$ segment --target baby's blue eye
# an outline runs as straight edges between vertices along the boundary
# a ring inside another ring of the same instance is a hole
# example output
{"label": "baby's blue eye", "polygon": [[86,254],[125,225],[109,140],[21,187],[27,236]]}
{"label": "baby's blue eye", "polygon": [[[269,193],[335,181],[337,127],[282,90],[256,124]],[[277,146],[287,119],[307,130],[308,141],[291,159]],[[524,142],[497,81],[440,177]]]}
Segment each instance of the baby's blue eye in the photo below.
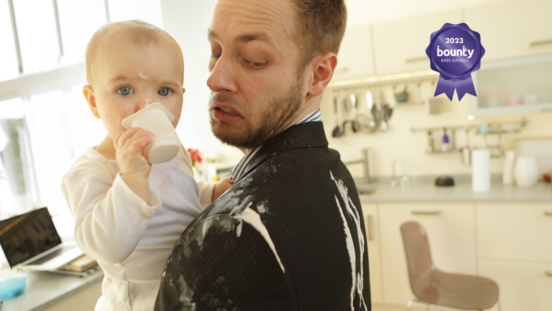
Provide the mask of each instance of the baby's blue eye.
{"label": "baby's blue eye", "polygon": [[158,93],[159,95],[163,96],[167,96],[172,92],[167,88],[163,88],[159,90]]}
{"label": "baby's blue eye", "polygon": [[122,87],[120,88],[116,91],[122,95],[129,95],[133,93],[132,89],[128,87]]}

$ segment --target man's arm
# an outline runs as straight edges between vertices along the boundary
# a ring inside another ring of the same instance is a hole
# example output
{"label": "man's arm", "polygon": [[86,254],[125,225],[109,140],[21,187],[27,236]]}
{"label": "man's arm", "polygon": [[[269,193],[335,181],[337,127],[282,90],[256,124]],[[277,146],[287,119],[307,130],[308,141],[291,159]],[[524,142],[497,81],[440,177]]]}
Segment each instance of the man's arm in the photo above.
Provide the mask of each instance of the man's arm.
{"label": "man's arm", "polygon": [[203,219],[187,229],[175,247],[167,263],[155,307],[155,311],[184,310],[237,310],[241,311],[254,310],[297,310],[290,282],[265,240],[255,228],[245,222],[228,215],[223,215]]}

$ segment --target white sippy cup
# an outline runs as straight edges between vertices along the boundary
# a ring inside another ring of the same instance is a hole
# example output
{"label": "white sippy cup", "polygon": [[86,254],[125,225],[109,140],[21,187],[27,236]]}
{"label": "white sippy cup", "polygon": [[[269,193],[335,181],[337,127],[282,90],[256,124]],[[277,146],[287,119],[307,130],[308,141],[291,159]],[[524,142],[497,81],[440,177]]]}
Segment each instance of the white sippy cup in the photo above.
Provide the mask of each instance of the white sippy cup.
{"label": "white sippy cup", "polygon": [[144,154],[151,164],[163,163],[172,159],[177,155],[181,147],[181,144],[171,122],[174,120],[174,116],[161,104],[157,102],[152,104],[132,115],[126,118],[122,121],[122,125],[127,129],[138,127],[155,134],[155,139],[144,149]]}

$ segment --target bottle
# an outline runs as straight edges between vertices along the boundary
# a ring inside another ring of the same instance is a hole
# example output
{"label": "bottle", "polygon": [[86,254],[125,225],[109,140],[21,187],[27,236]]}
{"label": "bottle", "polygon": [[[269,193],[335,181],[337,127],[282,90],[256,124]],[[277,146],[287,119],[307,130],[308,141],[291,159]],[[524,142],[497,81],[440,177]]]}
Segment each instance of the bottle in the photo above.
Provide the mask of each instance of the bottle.
{"label": "bottle", "polygon": [[428,145],[427,146],[426,153],[433,153],[434,151],[434,142],[433,138],[432,133],[431,131],[428,131],[427,142]]}
{"label": "bottle", "polygon": [[444,134],[442,140],[442,152],[448,152],[450,151],[450,147],[449,138],[446,132],[446,127],[444,130]]}
{"label": "bottle", "polygon": [[514,183],[514,169],[515,155],[515,151],[513,150],[507,150],[506,153],[504,161],[503,170],[503,184],[509,185]]}

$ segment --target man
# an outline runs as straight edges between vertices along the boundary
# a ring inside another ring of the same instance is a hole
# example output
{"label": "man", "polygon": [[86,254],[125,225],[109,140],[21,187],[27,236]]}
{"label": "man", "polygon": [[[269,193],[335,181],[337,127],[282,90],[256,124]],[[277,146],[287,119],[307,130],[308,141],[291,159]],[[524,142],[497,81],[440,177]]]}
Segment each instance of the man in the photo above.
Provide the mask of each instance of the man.
{"label": "man", "polygon": [[215,8],[208,36],[212,51],[208,84],[213,93],[209,108],[213,133],[224,143],[240,148],[246,153],[232,173],[233,186],[200,215],[183,233],[167,262],[155,309],[160,310],[371,310],[368,262],[363,219],[359,200],[353,180],[336,151],[328,149],[319,109],[322,93],[330,81],[337,63],[336,55],[346,26],[346,9],[343,0],[219,0]]}

